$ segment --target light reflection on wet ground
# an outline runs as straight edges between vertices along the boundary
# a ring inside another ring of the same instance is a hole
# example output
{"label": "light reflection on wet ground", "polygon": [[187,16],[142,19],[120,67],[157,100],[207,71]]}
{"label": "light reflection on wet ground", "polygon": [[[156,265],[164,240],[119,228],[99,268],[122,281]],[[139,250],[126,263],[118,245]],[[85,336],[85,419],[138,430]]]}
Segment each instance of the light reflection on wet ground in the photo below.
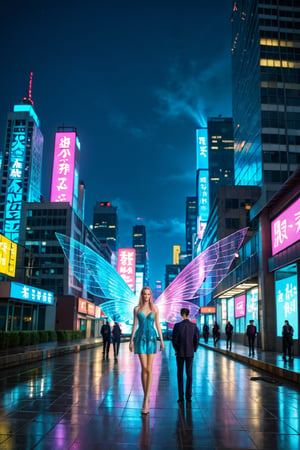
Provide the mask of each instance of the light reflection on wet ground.
{"label": "light reflection on wet ground", "polygon": [[300,391],[296,385],[269,383],[261,379],[250,380],[260,374],[254,369],[201,346],[195,355],[194,366],[193,399],[191,404],[177,405],[176,359],[170,342],[166,342],[166,350],[155,357],[150,415],[141,416],[142,394],[138,357],[130,353],[126,343],[121,345],[118,361],[102,359],[102,348],[100,347],[51,359],[28,366],[2,371],[0,375],[0,449],[86,450],[97,449],[151,449],[155,450],[170,449],[300,449]]}

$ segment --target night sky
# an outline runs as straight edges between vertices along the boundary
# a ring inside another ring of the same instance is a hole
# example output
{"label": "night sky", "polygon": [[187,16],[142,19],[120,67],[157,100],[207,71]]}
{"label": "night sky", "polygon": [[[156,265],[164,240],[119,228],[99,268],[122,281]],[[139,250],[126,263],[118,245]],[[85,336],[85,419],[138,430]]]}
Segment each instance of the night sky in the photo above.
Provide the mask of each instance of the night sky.
{"label": "night sky", "polygon": [[7,114],[28,92],[29,73],[33,72],[32,96],[44,138],[44,155],[42,193],[49,200],[55,131],[58,126],[76,126],[81,145],[80,177],[86,185],[86,224],[92,224],[92,209],[96,201],[110,201],[118,207],[119,219],[120,247],[132,247],[132,226],[137,223],[136,217],[142,218],[147,231],[151,287],[156,279],[164,279],[165,265],[172,263],[172,245],[179,244],[185,250],[185,198],[196,194],[196,156],[195,129],[208,117],[231,116],[231,0],[135,1],[116,0],[97,1],[83,0],[64,1],[11,0],[1,6],[0,49],[1,70],[0,75],[0,144],[3,149]]}

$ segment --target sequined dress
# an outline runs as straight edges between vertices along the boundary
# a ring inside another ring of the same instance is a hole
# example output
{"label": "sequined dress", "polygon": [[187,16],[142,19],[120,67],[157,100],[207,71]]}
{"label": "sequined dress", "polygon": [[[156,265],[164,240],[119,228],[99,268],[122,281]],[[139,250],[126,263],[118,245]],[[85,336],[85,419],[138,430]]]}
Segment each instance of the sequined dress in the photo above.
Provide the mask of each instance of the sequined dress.
{"label": "sequined dress", "polygon": [[153,312],[151,312],[146,316],[141,311],[137,314],[138,322],[138,327],[135,333],[133,341],[134,343],[134,353],[141,354],[155,354],[157,351],[157,338],[156,331],[154,327],[154,321],[155,317]]}

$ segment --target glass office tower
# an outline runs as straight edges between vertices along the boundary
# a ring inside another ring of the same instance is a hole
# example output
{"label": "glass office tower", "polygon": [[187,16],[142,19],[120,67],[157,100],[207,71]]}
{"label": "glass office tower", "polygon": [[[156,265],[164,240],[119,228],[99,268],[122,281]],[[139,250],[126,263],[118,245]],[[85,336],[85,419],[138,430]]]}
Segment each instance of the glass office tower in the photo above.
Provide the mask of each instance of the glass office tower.
{"label": "glass office tower", "polygon": [[234,150],[233,127],[233,118],[216,117],[207,119],[208,142],[209,176],[209,189],[210,211],[215,200],[219,187],[227,185],[234,185]]}
{"label": "glass office tower", "polygon": [[300,159],[300,22],[300,0],[240,0],[233,2],[233,13],[232,17],[233,31],[232,53],[233,73],[233,106],[235,153],[235,183],[239,185],[253,185],[262,186],[262,196],[265,201],[269,200],[282,183],[299,167]]}
{"label": "glass office tower", "polygon": [[13,241],[18,243],[19,239],[22,207],[24,202],[40,202],[42,158],[43,150],[43,136],[39,127],[39,120],[33,107],[34,106],[31,96],[31,77],[28,97],[25,97],[19,104],[14,106],[13,111],[8,113],[4,150],[3,151],[0,178],[1,189],[0,194],[0,232]]}

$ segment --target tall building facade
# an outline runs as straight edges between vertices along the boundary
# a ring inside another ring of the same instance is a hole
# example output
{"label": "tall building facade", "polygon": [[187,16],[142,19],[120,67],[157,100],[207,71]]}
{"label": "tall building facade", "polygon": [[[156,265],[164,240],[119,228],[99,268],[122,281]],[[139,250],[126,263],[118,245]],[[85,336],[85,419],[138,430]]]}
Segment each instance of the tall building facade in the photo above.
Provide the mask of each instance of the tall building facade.
{"label": "tall building facade", "polygon": [[106,241],[112,251],[112,252],[116,253],[118,249],[118,224],[117,207],[113,206],[110,202],[97,202],[93,210],[93,231],[96,237],[101,241]]}
{"label": "tall building facade", "polygon": [[233,26],[232,58],[233,76],[233,104],[235,155],[235,182],[239,185],[253,185],[262,186],[262,202],[267,202],[279,188],[299,166],[300,162],[300,9],[299,0],[239,0],[233,2],[232,22]]}
{"label": "tall building facade", "polygon": [[234,150],[233,127],[233,118],[225,118],[221,117],[212,118],[208,119],[207,123],[208,141],[208,154],[209,176],[209,189],[210,211],[216,197],[219,187],[227,185],[234,185]]}
{"label": "tall building facade", "polygon": [[186,200],[186,248],[187,260],[189,263],[192,259],[193,249],[197,233],[197,197],[187,197]]}
{"label": "tall building facade", "polygon": [[13,241],[18,243],[19,239],[22,208],[24,202],[39,202],[41,195],[41,176],[43,148],[43,136],[40,129],[39,120],[33,106],[34,106],[31,96],[31,78],[28,96],[23,99],[19,104],[14,106],[13,111],[8,113],[5,141],[0,172],[0,232]]}
{"label": "tall building facade", "polygon": [[149,266],[147,246],[146,237],[146,229],[144,225],[134,225],[133,228],[133,238],[132,245],[136,252],[136,277],[142,277],[138,274],[143,274],[143,285],[149,285]]}

